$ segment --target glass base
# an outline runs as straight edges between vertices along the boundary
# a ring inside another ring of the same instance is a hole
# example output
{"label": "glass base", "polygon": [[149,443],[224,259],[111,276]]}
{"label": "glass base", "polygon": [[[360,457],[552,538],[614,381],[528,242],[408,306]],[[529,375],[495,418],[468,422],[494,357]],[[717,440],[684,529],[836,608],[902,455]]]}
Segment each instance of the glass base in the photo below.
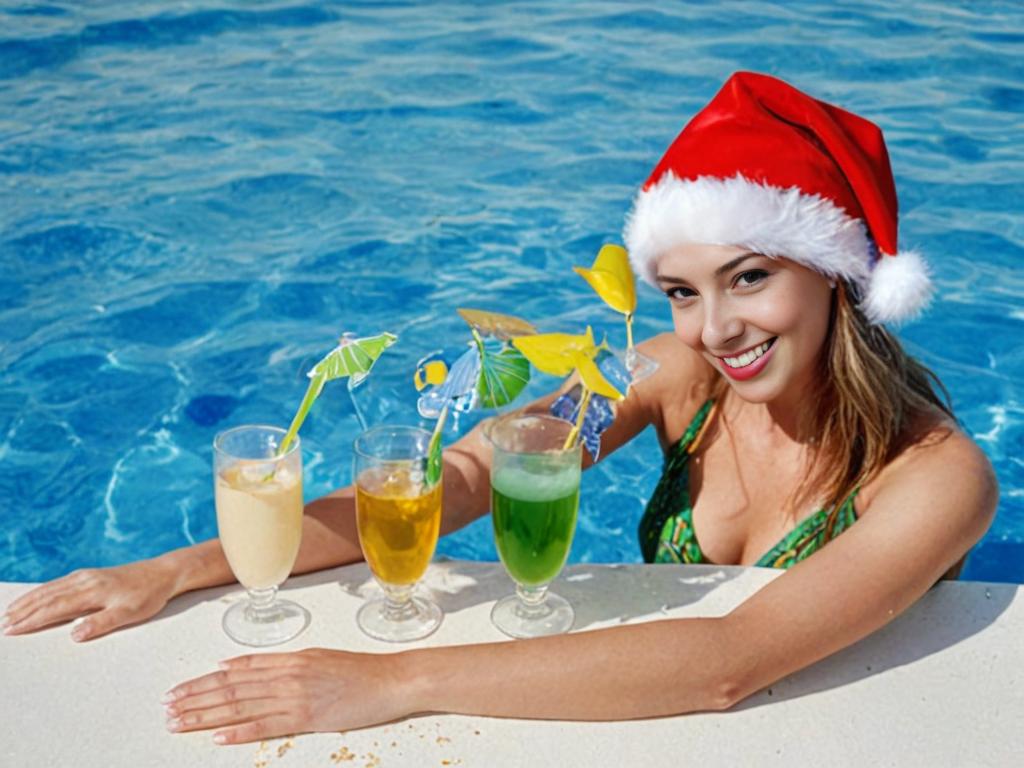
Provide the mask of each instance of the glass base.
{"label": "glass base", "polygon": [[567,633],[572,628],[575,617],[574,610],[569,602],[556,594],[547,592],[541,601],[533,605],[526,603],[516,594],[510,595],[498,601],[494,606],[491,613],[491,622],[505,634],[514,638],[529,638]]}
{"label": "glass base", "polygon": [[310,614],[306,609],[294,602],[285,600],[276,600],[266,607],[256,608],[250,599],[239,602],[230,607],[223,616],[222,625],[225,632],[231,639],[240,644],[253,647],[263,647],[277,645],[293,639],[306,629],[311,619]]}
{"label": "glass base", "polygon": [[441,608],[432,601],[419,597],[411,597],[404,602],[398,603],[383,597],[371,601],[362,606],[357,614],[357,624],[364,633],[373,638],[389,642],[405,642],[419,639],[429,636],[440,626],[443,616]]}

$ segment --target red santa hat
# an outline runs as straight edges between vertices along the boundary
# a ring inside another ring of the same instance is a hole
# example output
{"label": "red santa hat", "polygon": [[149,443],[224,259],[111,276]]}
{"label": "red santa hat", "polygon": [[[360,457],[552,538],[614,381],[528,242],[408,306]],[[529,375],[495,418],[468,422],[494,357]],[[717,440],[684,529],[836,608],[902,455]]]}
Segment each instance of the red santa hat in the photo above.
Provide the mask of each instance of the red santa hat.
{"label": "red santa hat", "polygon": [[713,100],[684,127],[638,193],[623,234],[635,271],[653,285],[657,256],[669,248],[688,243],[741,246],[769,256],[790,258],[830,278],[844,278],[859,288],[862,308],[873,323],[900,321],[918,313],[928,301],[931,289],[927,266],[918,253],[897,250],[897,197],[882,130],[868,120],[811,97],[774,77],[741,71],[731,76]]}

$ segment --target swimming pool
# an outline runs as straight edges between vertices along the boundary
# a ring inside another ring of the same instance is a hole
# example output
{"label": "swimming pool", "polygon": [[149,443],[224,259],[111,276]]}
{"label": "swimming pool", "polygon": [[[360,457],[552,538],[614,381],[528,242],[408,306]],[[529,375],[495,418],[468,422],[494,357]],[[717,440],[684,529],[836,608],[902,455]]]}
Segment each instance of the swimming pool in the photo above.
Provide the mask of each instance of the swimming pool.
{"label": "swimming pool", "polygon": [[[638,12],[613,2],[513,2],[482,8],[471,2],[197,2],[174,9],[157,2],[9,4],[0,9],[0,273],[0,580],[45,580],[79,566],[120,563],[215,535],[210,470],[212,436],[227,424],[288,420],[304,389],[302,373],[344,331],[394,330],[401,337],[357,395],[370,421],[415,419],[412,367],[421,355],[440,346],[456,350],[466,336],[454,307],[467,305],[516,312],[552,330],[579,330],[586,322],[619,335],[618,318],[603,310],[570,266],[589,263],[601,243],[617,239],[634,190],[687,119],[735,68],[766,71],[878,121],[885,129],[902,200],[901,240],[927,253],[939,291],[929,313],[900,332],[908,347],[942,376],[965,428],[986,449],[1003,489],[996,523],[968,562],[968,578],[1024,582],[1024,234],[1018,212],[1024,196],[1024,12],[1018,3],[973,3],[962,9],[920,2],[691,3]],[[638,561],[634,528],[661,467],[656,440],[649,433],[587,474],[573,561]],[[344,393],[327,391],[304,428],[307,498],[348,482],[356,419]],[[440,551],[453,557],[496,558],[486,519],[442,541]],[[664,300],[645,287],[637,326],[641,337],[670,328]],[[538,376],[530,388],[536,394],[555,383]]]}

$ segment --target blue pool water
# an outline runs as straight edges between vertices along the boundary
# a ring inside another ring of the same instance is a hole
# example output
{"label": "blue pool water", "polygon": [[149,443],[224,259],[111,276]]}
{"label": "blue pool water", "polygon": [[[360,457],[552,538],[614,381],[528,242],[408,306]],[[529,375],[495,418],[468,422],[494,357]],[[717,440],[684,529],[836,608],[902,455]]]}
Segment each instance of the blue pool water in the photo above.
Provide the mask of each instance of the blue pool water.
{"label": "blue pool water", "polygon": [[[371,422],[415,419],[411,372],[417,357],[440,346],[456,351],[466,335],[454,307],[466,305],[514,311],[550,329],[577,330],[590,321],[621,343],[621,327],[569,268],[590,261],[600,243],[617,239],[633,192],[685,121],[739,67],[770,72],[878,121],[886,132],[902,200],[901,240],[929,255],[939,292],[927,316],[900,331],[909,348],[943,377],[960,418],[996,466],[1002,491],[997,521],[968,563],[968,578],[1024,582],[1024,232],[1024,11],[1019,3],[832,2],[652,4],[643,12],[615,2],[249,2],[105,2],[2,4],[0,11],[0,580],[39,580],[85,565],[120,563],[215,535],[210,470],[212,436],[228,424],[287,421],[304,390],[302,372],[346,330],[368,333],[388,328],[402,337],[357,395]],[[649,433],[587,474],[573,561],[637,561],[634,528],[661,466],[656,440]],[[308,497],[348,482],[356,419],[344,394],[329,387],[303,432]],[[495,558],[486,519],[443,541],[440,551],[458,557]],[[644,288],[639,323],[641,336],[670,328],[664,300]]]}

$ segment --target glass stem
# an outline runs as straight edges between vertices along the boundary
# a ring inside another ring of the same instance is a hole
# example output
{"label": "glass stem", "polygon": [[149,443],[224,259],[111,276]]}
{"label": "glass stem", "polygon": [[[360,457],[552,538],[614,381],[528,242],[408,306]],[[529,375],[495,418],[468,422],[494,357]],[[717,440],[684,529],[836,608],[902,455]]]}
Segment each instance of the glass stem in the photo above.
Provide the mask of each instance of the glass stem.
{"label": "glass stem", "polygon": [[383,584],[385,595],[385,604],[383,609],[385,617],[388,621],[394,621],[398,622],[406,620],[416,615],[416,608],[412,600],[413,585],[395,585]]}
{"label": "glass stem", "polygon": [[536,618],[545,615],[548,611],[545,601],[548,588],[547,584],[539,586],[526,586],[517,584],[516,593],[520,603],[517,613],[524,618]]}
{"label": "glass stem", "polygon": [[267,620],[268,616],[272,611],[276,599],[276,595],[278,590],[276,586],[264,589],[248,589],[249,605],[246,613],[252,620],[257,622]]}

